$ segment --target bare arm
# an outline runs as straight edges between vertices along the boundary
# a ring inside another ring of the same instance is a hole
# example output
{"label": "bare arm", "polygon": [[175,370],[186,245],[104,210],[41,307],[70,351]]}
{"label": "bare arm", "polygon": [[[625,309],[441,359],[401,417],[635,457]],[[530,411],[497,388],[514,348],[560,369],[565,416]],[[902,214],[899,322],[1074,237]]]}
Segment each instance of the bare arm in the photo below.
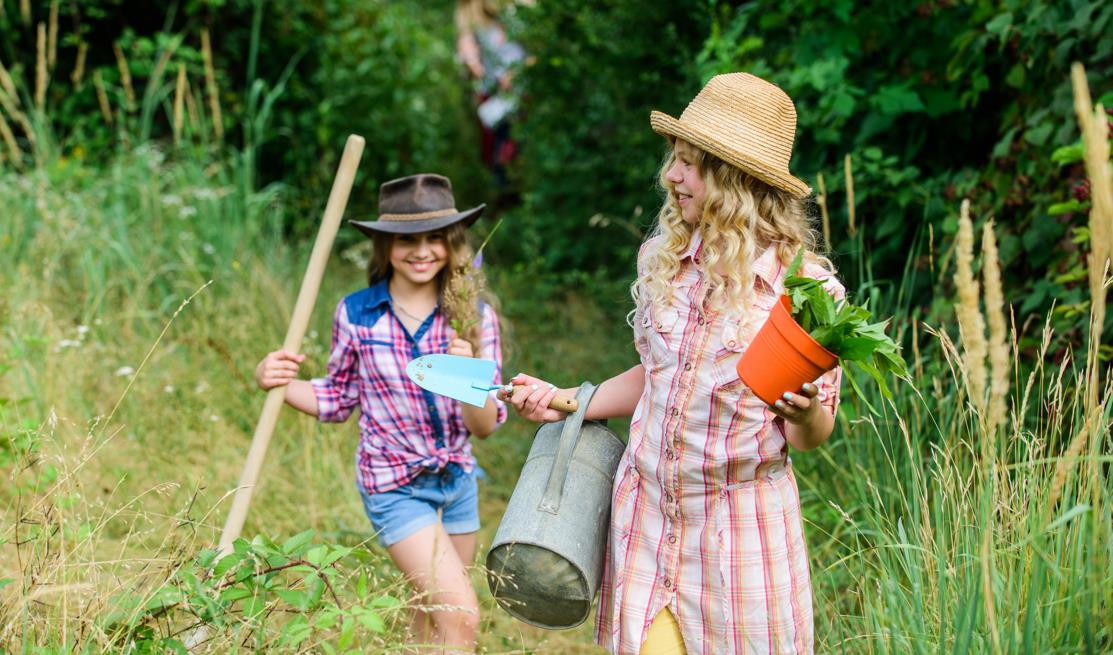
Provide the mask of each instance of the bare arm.
{"label": "bare arm", "polygon": [[[591,420],[630,416],[636,407],[644,387],[644,368],[640,364],[601,383],[598,387],[584,417]],[[524,374],[519,374],[510,380],[513,385],[524,385],[509,396],[500,391],[500,397],[513,405],[517,413],[528,420],[539,422],[552,422],[562,420],[567,414],[548,408],[548,404],[558,394],[572,398],[579,388],[559,389],[547,382]]]}

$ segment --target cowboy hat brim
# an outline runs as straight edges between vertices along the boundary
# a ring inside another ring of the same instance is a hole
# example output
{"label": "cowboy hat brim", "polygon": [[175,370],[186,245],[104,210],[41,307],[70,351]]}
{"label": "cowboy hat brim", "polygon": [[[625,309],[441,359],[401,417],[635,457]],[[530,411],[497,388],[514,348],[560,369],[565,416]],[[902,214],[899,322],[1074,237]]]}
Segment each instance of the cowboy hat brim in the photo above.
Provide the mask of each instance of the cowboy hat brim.
{"label": "cowboy hat brim", "polygon": [[799,198],[804,198],[811,194],[811,188],[801,180],[784,171],[778,171],[735,150],[728,149],[715,139],[669,115],[658,111],[651,111],[650,121],[652,129],[659,134],[684,140],[770,185],[785,191]]}
{"label": "cowboy hat brim", "polygon": [[432,231],[445,228],[462,221],[466,228],[477,220],[485,208],[485,203],[476,207],[457,213],[446,216],[428,219],[410,220],[349,221],[349,223],[369,237],[373,237],[377,234],[413,234]]}

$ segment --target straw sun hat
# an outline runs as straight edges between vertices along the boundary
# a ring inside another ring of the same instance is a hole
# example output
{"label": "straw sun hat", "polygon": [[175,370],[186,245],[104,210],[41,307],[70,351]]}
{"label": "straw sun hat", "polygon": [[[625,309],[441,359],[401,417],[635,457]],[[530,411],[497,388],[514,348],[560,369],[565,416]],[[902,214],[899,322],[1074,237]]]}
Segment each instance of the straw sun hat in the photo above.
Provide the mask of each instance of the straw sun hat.
{"label": "straw sun hat", "polygon": [[788,95],[777,86],[748,73],[731,73],[714,76],[689,104],[678,119],[658,111],[651,112],[650,122],[653,130],[660,134],[682,139],[769,184],[802,199],[811,193],[809,186],[791,174],[788,167],[792,152],[796,123],[795,107]]}

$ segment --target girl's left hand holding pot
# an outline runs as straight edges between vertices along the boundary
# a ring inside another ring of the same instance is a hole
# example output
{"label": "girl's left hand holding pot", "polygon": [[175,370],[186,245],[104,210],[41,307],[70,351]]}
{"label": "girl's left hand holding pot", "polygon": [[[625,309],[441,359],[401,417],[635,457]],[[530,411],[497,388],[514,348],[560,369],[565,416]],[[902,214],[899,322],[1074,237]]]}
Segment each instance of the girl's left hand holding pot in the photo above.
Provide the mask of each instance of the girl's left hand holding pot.
{"label": "girl's left hand holding pot", "polygon": [[536,422],[556,422],[564,419],[566,414],[548,407],[550,402],[555,398],[559,390],[556,386],[538,378],[519,373],[510,379],[510,384],[516,387],[512,393],[508,393],[504,388],[497,393],[500,399],[511,404],[522,418]]}
{"label": "girl's left hand holding pot", "polygon": [[771,406],[771,410],[778,416],[793,424],[805,424],[810,422],[821,404],[815,400],[819,389],[813,384],[806,382],[798,394],[787,392]]}

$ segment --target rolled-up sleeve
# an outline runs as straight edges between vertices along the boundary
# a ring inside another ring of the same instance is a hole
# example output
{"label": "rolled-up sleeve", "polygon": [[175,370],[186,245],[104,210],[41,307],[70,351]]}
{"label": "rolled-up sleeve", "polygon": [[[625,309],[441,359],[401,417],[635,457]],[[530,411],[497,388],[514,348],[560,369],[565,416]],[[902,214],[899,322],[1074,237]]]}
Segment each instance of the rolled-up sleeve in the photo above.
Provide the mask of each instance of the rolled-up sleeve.
{"label": "rolled-up sleeve", "polygon": [[318,402],[318,420],[322,422],[343,422],[350,416],[353,410],[359,403],[359,377],[357,351],[358,342],[353,336],[352,326],[348,320],[345,302],[341,302],[335,312],[330,353],[325,377],[310,380]]}
{"label": "rolled-up sleeve", "polygon": [[[498,316],[492,307],[488,304],[483,304],[482,309],[480,336],[480,358],[492,360],[496,363],[495,374],[490,384],[500,384],[502,377],[502,360],[501,341]],[[498,399],[494,390],[490,395],[497,405],[497,420],[496,425],[500,425],[506,421],[508,415],[505,403]]]}

